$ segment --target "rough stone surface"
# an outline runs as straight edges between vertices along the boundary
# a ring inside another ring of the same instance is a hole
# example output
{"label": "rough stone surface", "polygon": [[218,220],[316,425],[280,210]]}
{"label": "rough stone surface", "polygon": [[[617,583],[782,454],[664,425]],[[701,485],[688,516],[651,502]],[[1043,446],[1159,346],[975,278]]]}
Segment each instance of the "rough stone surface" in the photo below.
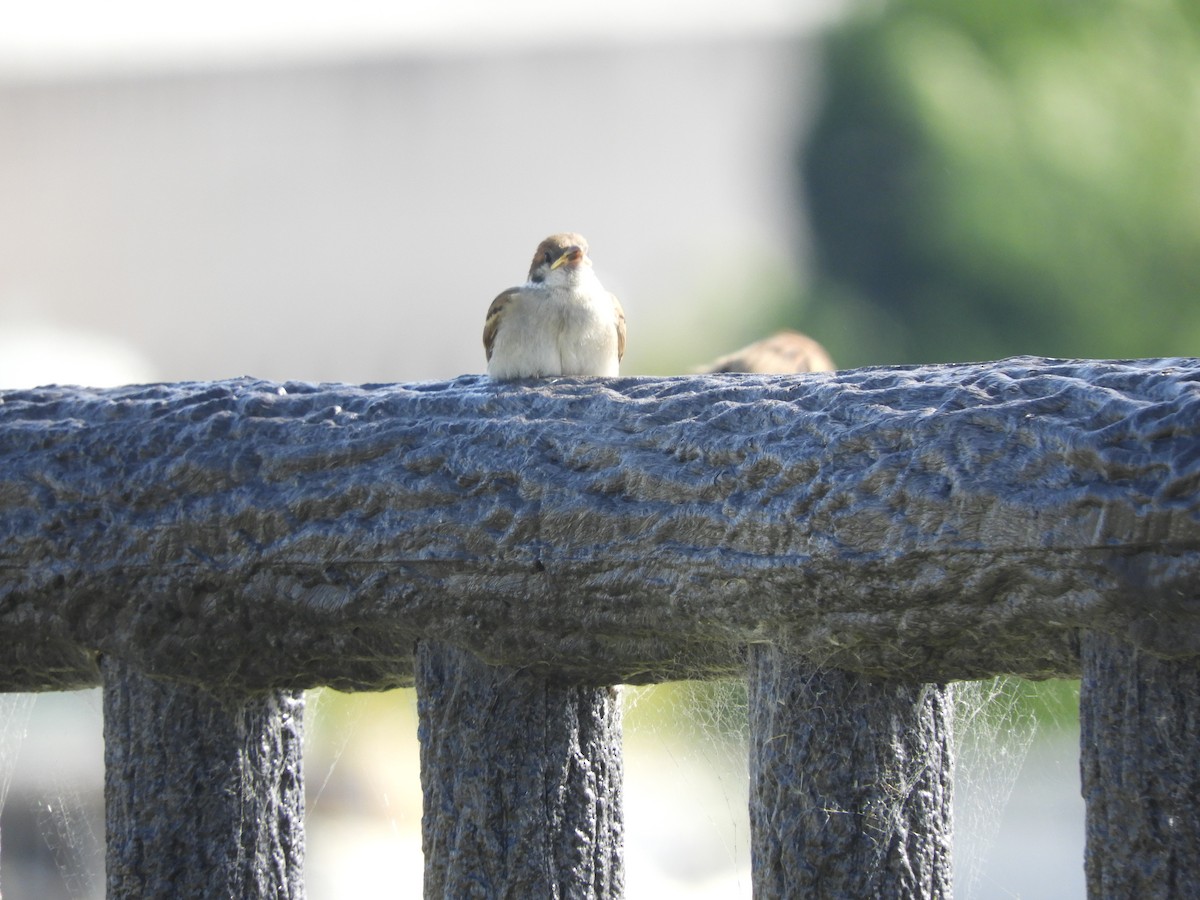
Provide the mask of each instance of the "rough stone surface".
{"label": "rough stone surface", "polygon": [[1082,791],[1087,805],[1085,865],[1089,898],[1200,898],[1200,659],[1160,659],[1115,636],[1090,634],[1083,639],[1083,675],[1080,698]]}
{"label": "rough stone surface", "polygon": [[106,658],[104,664],[105,799],[107,897],[114,898],[176,897],[181,898],[233,897],[296,900],[303,898],[304,806],[301,751],[303,695],[284,691],[255,694],[217,694],[190,685],[156,681],[117,661]]}
{"label": "rough stone surface", "polygon": [[814,669],[809,662],[764,644],[751,648],[749,677],[751,850],[754,897],[764,900],[805,897],[943,898],[952,895],[951,836],[951,697],[946,686],[877,682],[852,673]]}
{"label": "rough stone surface", "polygon": [[1066,362],[1026,359],[992,364],[858,370],[796,376],[576,379],[500,384],[473,376],[446,383],[357,387],[235,381],[97,390],[52,387],[0,395],[0,690],[75,688],[97,683],[96,654],[110,652],[149,673],[214,687],[379,689],[411,683],[413,641],[427,637],[471,650],[491,664],[529,668],[595,685],[741,674],[748,643],[774,640],[824,666],[919,683],[998,674],[1078,675],[1078,629],[1121,633],[1155,654],[1200,654],[1200,361]]}
{"label": "rough stone surface", "polygon": [[416,667],[423,794],[424,896],[430,900],[473,897],[597,900],[623,897],[623,850],[621,724],[620,704],[615,689],[581,687],[510,669],[485,666],[463,650],[423,641],[417,650]]}

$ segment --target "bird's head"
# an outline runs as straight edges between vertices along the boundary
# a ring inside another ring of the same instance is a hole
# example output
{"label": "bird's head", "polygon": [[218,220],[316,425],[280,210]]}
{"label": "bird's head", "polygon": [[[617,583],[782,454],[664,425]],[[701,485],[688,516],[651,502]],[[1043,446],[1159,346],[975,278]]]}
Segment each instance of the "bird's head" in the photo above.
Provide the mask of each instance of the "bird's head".
{"label": "bird's head", "polygon": [[535,283],[542,283],[559,281],[566,282],[574,280],[581,269],[591,266],[591,261],[588,257],[588,242],[578,233],[560,233],[551,236],[542,241],[538,247],[530,267],[529,280]]}

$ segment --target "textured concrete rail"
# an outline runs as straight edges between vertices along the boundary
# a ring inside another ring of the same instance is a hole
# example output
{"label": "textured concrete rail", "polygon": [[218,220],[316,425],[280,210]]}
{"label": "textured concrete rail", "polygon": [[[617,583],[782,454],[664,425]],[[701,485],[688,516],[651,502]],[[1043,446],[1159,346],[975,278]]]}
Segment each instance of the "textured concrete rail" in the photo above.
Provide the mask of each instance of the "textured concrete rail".
{"label": "textured concrete rail", "polygon": [[240,380],[106,389],[56,388],[0,392],[0,690],[43,690],[99,684],[98,657],[108,652],[150,675],[237,689],[379,689],[412,683],[414,642],[424,637],[468,649],[490,664],[525,668],[592,685],[743,674],[747,644],[769,641],[824,666],[918,683],[996,674],[1079,675],[1079,629],[1116,634],[1157,655],[1200,654],[1200,361],[1073,362],[1017,359],[984,365],[867,369],[815,375],[547,380],[499,385],[477,376],[443,383],[354,387]]}

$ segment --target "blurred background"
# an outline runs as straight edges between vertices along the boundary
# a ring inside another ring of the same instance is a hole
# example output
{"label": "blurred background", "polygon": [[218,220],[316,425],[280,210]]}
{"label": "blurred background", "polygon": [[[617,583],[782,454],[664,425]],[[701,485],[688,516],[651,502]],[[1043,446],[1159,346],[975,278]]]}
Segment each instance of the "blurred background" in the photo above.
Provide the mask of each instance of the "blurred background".
{"label": "blurred background", "polygon": [[[482,315],[496,293],[523,280],[536,243],[554,230],[584,232],[602,281],[622,299],[630,323],[626,374],[676,374],[786,325],[813,334],[842,367],[998,358],[1018,354],[1120,358],[1200,354],[1200,5],[1168,0],[1017,0],[969,4],[946,0],[615,1],[574,7],[531,0],[296,3],[217,0],[187,8],[135,0],[0,5],[0,387],[253,377],[358,383],[443,379],[483,370]],[[962,688],[964,758],[956,794],[958,894],[969,897],[1083,897],[1075,684],[1008,681]],[[744,706],[736,685],[671,685],[627,692],[629,897],[749,897]],[[418,890],[420,801],[412,692],[350,697],[327,691],[310,694],[308,884],[312,899],[411,896]],[[0,696],[0,887],[8,899],[103,896],[102,773],[98,694]]]}

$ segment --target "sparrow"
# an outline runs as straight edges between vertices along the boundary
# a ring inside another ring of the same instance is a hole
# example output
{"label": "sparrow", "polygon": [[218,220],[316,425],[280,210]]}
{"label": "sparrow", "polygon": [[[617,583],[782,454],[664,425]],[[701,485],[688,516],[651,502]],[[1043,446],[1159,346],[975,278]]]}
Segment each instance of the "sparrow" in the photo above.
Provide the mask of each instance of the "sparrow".
{"label": "sparrow", "polygon": [[542,240],[534,254],[526,284],[504,291],[489,305],[483,335],[488,375],[496,380],[565,375],[617,376],[625,347],[626,328],[624,312],[618,300],[603,287],[592,268],[587,241],[577,233],[559,233]]}
{"label": "sparrow", "polygon": [[755,342],[728,355],[720,357],[710,364],[697,370],[702,373],[728,373],[737,372],[763,374],[785,374],[811,372],[835,371],[835,367],[829,354],[818,342],[799,332],[783,330],[768,338]]}

